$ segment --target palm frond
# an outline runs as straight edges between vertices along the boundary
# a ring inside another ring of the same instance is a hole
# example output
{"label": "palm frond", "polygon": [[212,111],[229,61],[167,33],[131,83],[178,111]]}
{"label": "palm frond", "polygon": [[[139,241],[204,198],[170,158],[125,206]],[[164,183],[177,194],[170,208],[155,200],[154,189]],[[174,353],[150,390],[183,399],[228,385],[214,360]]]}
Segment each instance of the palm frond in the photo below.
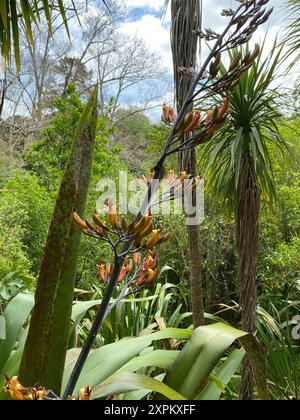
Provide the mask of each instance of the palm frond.
{"label": "palm frond", "polygon": [[[273,151],[275,146],[284,153],[288,148],[288,143],[279,135],[278,124],[282,116],[280,112],[277,101],[280,96],[278,89],[273,87],[281,63],[282,49],[274,46],[267,58],[263,59],[263,48],[254,66],[242,75],[240,82],[231,93],[231,112],[229,123],[205,148],[205,154],[210,156],[207,166],[208,188],[213,190],[217,194],[226,199],[232,208],[236,202],[240,177],[243,166],[242,163],[245,156],[250,155],[253,159],[257,176],[263,197],[270,202],[276,201],[276,193],[273,178]],[[230,53],[232,60],[239,51],[236,50]],[[247,45],[241,53],[247,54]]]}
{"label": "palm frond", "polygon": [[11,61],[12,49],[18,71],[20,68],[20,58],[19,35],[19,30],[20,20],[22,20],[26,29],[30,41],[33,42],[32,27],[34,25],[38,25],[41,17],[41,13],[44,13],[50,29],[51,29],[51,8],[59,9],[68,32],[68,25],[66,17],[66,9],[67,9],[62,0],[57,0],[57,4],[49,3],[49,0],[42,0],[42,2],[38,2],[34,0],[21,0],[18,2],[15,0],[0,0],[0,43],[1,55],[8,64]]}

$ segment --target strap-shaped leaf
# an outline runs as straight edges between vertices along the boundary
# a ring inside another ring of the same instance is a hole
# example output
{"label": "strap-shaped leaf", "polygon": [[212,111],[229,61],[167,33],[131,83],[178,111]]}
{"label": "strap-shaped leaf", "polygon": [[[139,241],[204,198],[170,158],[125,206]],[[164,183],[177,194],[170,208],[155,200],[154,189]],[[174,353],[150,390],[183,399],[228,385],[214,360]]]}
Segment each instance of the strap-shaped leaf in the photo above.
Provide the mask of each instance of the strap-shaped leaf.
{"label": "strap-shaped leaf", "polygon": [[187,399],[174,390],[158,380],[147,376],[133,373],[124,372],[114,375],[106,380],[100,385],[93,390],[92,395],[92,399],[102,398],[113,395],[120,394],[127,392],[139,390],[150,390],[160,394],[170,400],[185,400]]}
{"label": "strap-shaped leaf", "polygon": [[18,18],[16,1],[15,0],[11,0],[11,25],[13,36],[14,50],[15,60],[18,73],[20,70],[20,54],[19,37],[19,33]]}
{"label": "strap-shaped leaf", "polygon": [[31,22],[31,18],[33,14],[31,7],[28,1],[26,0],[20,0],[20,5],[22,13],[22,15],[25,25],[28,37],[29,37],[31,43],[32,42],[33,44],[33,38]]}
{"label": "strap-shaped leaf", "polygon": [[268,399],[268,390],[266,376],[265,359],[260,347],[254,336],[224,324],[220,323],[198,328],[194,333],[191,339],[186,345],[178,357],[170,371],[166,377],[165,383],[172,388],[189,399],[194,399],[201,391],[226,351],[237,341],[242,344],[251,360],[253,368],[258,392],[261,399]]}
{"label": "strap-shaped leaf", "polygon": [[63,19],[69,38],[70,37],[69,26],[68,28],[68,23],[65,10],[65,7],[63,3],[63,0],[58,0],[58,3],[61,15]]}
{"label": "strap-shaped leaf", "polygon": [[11,354],[19,335],[21,330],[27,319],[32,309],[34,304],[34,300],[33,295],[25,294],[20,294],[10,302],[7,307],[3,315],[6,321],[6,330],[5,339],[0,341],[0,373]]}
{"label": "strap-shaped leaf", "polygon": [[46,18],[48,22],[49,31],[52,32],[51,19],[50,7],[49,6],[48,0],[43,0],[43,7],[45,14]]}
{"label": "strap-shaped leaf", "polygon": [[7,30],[8,28],[8,16],[9,10],[7,8],[7,0],[0,0],[0,13],[4,28]]}

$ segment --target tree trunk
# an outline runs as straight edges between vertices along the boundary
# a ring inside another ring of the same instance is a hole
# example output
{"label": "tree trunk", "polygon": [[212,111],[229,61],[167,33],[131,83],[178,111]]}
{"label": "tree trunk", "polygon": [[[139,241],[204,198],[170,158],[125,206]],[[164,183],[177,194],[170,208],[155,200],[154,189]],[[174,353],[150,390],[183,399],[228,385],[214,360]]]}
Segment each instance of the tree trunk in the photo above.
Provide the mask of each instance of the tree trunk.
{"label": "tree trunk", "polygon": [[[177,111],[181,109],[185,98],[194,80],[194,76],[193,72],[196,67],[196,59],[198,43],[198,38],[194,33],[201,28],[201,8],[202,2],[198,0],[172,0],[171,8],[172,20],[171,38],[174,69],[174,79],[176,91],[176,95]],[[191,298],[193,317],[193,322],[195,328],[205,324],[204,313],[203,287],[202,282],[201,241],[200,230],[198,226],[188,226],[188,238],[191,278]],[[179,164],[180,170],[185,170],[196,177],[197,173],[197,166],[196,151],[192,150],[187,153],[180,156]]]}
{"label": "tree trunk", "polygon": [[[256,306],[257,292],[256,277],[259,235],[258,230],[258,223],[260,208],[260,190],[258,183],[254,162],[251,156],[247,154],[244,159],[241,174],[238,191],[237,222],[237,242],[239,261],[240,304],[242,316],[242,329],[250,333],[255,333]],[[245,400],[249,400],[253,398],[253,377],[249,359],[245,357],[243,364],[241,392],[241,399]]]}

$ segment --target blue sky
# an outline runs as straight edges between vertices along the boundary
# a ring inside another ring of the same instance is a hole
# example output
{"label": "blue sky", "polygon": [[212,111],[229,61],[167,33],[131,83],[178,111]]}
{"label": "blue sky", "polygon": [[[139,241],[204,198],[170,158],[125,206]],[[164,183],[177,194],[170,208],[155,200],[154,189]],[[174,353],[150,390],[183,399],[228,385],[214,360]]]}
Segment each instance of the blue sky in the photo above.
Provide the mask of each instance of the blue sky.
{"label": "blue sky", "polygon": [[[129,8],[128,16],[126,20],[123,24],[121,30],[128,34],[135,34],[146,42],[147,45],[161,55],[165,65],[171,69],[171,58],[169,28],[169,21],[170,17],[168,12],[164,25],[161,21],[161,10],[165,0],[124,0]],[[221,10],[224,8],[235,8],[238,3],[234,0],[203,0],[203,23],[204,27],[210,27],[219,31],[226,22],[226,18],[221,16]],[[270,0],[269,7],[274,6],[274,12],[268,24],[258,30],[253,39],[253,43],[263,39],[265,34],[266,28],[269,27],[267,48],[271,48],[275,39],[276,35],[283,23],[283,2],[280,0]]]}
{"label": "blue sky", "polygon": [[[161,62],[163,67],[172,79],[172,60],[170,44],[170,12],[168,12],[163,23],[161,17],[164,0],[123,0],[128,8],[128,15],[121,24],[120,31],[131,36],[135,35],[144,40],[148,47],[157,53],[161,58]],[[274,7],[274,11],[272,16],[268,23],[258,29],[254,35],[252,41],[253,44],[257,42],[262,43],[268,29],[268,35],[265,47],[266,56],[272,48],[277,35],[281,33],[286,23],[284,16],[284,2],[281,0],[270,0],[267,7]],[[223,8],[235,8],[239,4],[234,0],[203,0],[203,28],[211,28],[220,31],[227,23],[227,18],[221,17],[221,12]],[[291,85],[291,81],[296,79],[296,75],[291,75],[290,80],[286,80],[284,84]],[[172,99],[172,91],[165,99],[167,102]],[[208,52],[207,47],[203,47],[203,56]]]}

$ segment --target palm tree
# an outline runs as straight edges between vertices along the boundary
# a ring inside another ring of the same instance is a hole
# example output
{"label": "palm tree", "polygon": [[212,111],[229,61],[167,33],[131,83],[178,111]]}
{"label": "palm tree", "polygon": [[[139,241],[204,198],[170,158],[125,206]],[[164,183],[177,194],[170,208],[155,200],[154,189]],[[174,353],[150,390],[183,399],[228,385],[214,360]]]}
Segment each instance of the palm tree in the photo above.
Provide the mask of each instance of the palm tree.
{"label": "palm tree", "polygon": [[[257,264],[259,240],[259,232],[258,227],[261,199],[270,203],[274,202],[276,197],[273,179],[271,149],[278,147],[283,153],[287,148],[287,144],[281,137],[278,130],[277,124],[281,116],[276,103],[278,96],[278,89],[271,88],[278,72],[281,51],[274,47],[268,58],[263,59],[261,51],[254,66],[242,75],[240,82],[234,89],[231,96],[231,116],[229,124],[206,146],[206,151],[210,156],[207,170],[208,178],[208,188],[212,188],[217,197],[223,197],[225,203],[236,211],[236,240],[239,262],[240,303],[243,329],[250,332],[255,332],[257,281]],[[244,360],[241,394],[242,399],[251,399],[253,391],[252,375],[248,360]],[[235,51],[231,59],[238,56],[239,51]],[[248,54],[248,46],[243,53]]]}
{"label": "palm tree", "polygon": [[[197,60],[197,50],[199,38],[196,34],[201,28],[202,14],[202,1],[198,0],[171,0],[171,13],[172,17],[171,34],[172,51],[174,68],[174,76],[177,110],[180,111],[184,103],[185,98],[193,83],[194,77],[192,70],[196,68]],[[189,255],[190,259],[191,281],[191,296],[194,328],[198,327],[205,324],[204,313],[204,306],[202,276],[201,251],[200,247],[201,243],[199,226],[188,226]],[[180,170],[184,170],[195,176],[197,175],[197,161],[195,148],[194,148],[180,155],[179,160]],[[188,70],[185,73],[184,69]]]}

